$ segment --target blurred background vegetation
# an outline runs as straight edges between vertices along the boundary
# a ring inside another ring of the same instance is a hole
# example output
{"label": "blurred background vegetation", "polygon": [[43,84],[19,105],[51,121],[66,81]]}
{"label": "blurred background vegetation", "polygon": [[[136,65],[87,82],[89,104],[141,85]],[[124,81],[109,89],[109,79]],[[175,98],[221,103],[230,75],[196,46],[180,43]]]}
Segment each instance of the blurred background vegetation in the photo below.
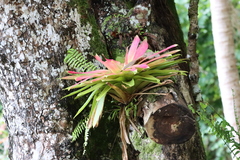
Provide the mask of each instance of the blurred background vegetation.
{"label": "blurred background vegetation", "polygon": [[[212,33],[211,17],[210,6],[210,2],[207,0],[200,0],[199,3],[199,17],[198,15],[199,30],[197,46],[197,53],[199,54],[200,72],[199,86],[200,86],[203,102],[208,104],[212,109],[208,111],[213,113],[210,114],[218,114],[223,115],[222,105],[221,101],[220,92],[218,85],[218,80],[216,66],[214,51],[214,47]],[[210,129],[206,124],[201,121],[199,121],[200,126],[204,144],[206,151],[207,156],[207,160],[231,160],[229,150],[222,140],[217,138],[215,135],[211,134]],[[239,39],[240,27],[240,23],[239,19],[240,15],[240,4],[239,0],[231,0],[234,7],[233,10],[232,22],[234,27],[235,43],[235,52],[237,59],[238,65],[239,70],[240,68],[240,43]],[[187,38],[189,25],[188,18],[188,10],[189,0],[175,0],[176,5],[185,40],[187,45]],[[231,18],[230,14],[228,18]]]}
{"label": "blurred background vegetation", "polygon": [[[200,70],[200,76],[199,83],[203,99],[204,102],[211,106],[212,110],[208,111],[214,114],[222,114],[222,107],[220,94],[218,85],[218,81],[217,77],[213,41],[211,27],[211,20],[210,5],[208,0],[201,0],[199,3],[199,31],[197,49],[197,53],[199,54]],[[210,129],[205,123],[199,121],[200,126],[204,144],[206,149],[207,157],[208,160],[230,160],[231,158],[228,149],[222,140],[211,134]],[[238,60],[238,67],[240,71],[240,43],[239,39],[240,31],[240,22],[238,17],[240,17],[240,2],[237,0],[232,0],[234,8],[234,15],[233,22],[235,33],[236,56]],[[188,19],[188,10],[189,0],[175,0],[176,5],[184,34],[186,45],[187,43],[187,36],[189,24]],[[7,149],[8,143],[7,139],[8,133],[6,130],[6,125],[4,122],[2,110],[2,106],[0,103],[0,160],[8,160],[7,155]],[[145,147],[146,154],[153,152],[159,152],[155,149],[158,148],[155,143],[151,143],[151,147],[146,148],[144,144],[138,144],[138,146]],[[140,143],[136,137],[136,143]]]}
{"label": "blurred background vegetation", "polygon": [[9,160],[8,155],[7,157],[8,151],[8,141],[7,136],[8,138],[8,133],[6,129],[6,123],[5,125],[2,111],[2,105],[0,102],[0,160]]}

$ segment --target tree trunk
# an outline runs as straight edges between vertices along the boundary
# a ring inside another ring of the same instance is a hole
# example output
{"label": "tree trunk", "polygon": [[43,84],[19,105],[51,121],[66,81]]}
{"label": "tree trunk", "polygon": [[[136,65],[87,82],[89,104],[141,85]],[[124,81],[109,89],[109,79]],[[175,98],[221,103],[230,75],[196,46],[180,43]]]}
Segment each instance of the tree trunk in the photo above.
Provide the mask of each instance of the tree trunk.
{"label": "tree trunk", "polygon": [[[142,39],[147,36],[150,49],[155,50],[160,50],[169,46],[177,43],[182,51],[182,57],[186,57],[186,48],[175,8],[174,1],[155,0],[151,1],[131,1],[131,3],[126,4],[122,1],[106,1],[102,2],[93,0],[92,4],[101,29],[106,39],[109,53],[109,56],[117,59],[120,56],[125,54],[125,48],[130,44],[129,42],[137,33]],[[178,77],[177,84],[177,88],[184,97],[184,106],[177,116],[184,114],[187,118],[187,123],[183,125],[182,128],[186,127],[188,133],[180,134],[176,133],[175,137],[169,137],[169,139],[165,139],[157,136],[155,137],[150,134],[151,139],[155,139],[160,138],[157,141],[163,144],[163,149],[164,159],[172,160],[179,159],[196,159],[201,160],[206,159],[205,154],[198,127],[192,124],[196,122],[187,108],[187,105],[195,105],[195,101],[193,97],[193,90],[188,77]],[[155,131],[148,131],[152,133],[156,133],[164,127],[163,123],[162,115],[157,113],[148,118],[153,121],[148,123],[147,130],[153,127]],[[189,71],[189,67],[186,63],[179,66],[180,69]],[[171,104],[171,107],[165,105],[165,107],[170,109],[169,112],[171,112],[171,109],[177,105]],[[142,101],[150,108],[151,104],[145,101],[147,98]],[[170,124],[177,123],[179,119],[168,123]],[[197,130],[193,137],[191,135]],[[154,100],[157,101],[157,95]],[[175,107],[176,111],[179,107]],[[164,134],[168,134],[167,130]],[[167,143],[163,143],[163,141],[167,141]],[[173,144],[175,143],[183,143],[181,144]],[[160,105],[159,108],[163,108]],[[157,120],[153,122],[156,118]],[[190,126],[185,126],[187,124]]]}
{"label": "tree trunk", "polygon": [[83,52],[89,49],[89,35],[91,32],[91,27],[82,25],[81,27],[80,17],[76,9],[70,8],[65,0],[49,1],[34,1],[0,0],[0,7],[0,86],[1,94],[0,98],[4,108],[4,114],[9,132],[9,139],[10,143],[9,154],[10,159],[15,160],[59,160],[74,159],[74,148],[71,142],[72,122],[71,114],[67,111],[67,104],[65,100],[60,99],[65,94],[62,90],[64,85],[59,78],[62,76],[63,72],[66,68],[63,64],[63,59],[67,49],[78,46]]}
{"label": "tree trunk", "polygon": [[[219,1],[213,0],[210,1],[211,7],[212,21],[212,25],[214,44],[216,60],[217,65],[217,69],[219,84],[224,113],[226,120],[234,127],[237,132],[238,128],[235,115],[239,117],[240,115],[240,90],[239,77],[238,70],[236,64],[236,59],[234,53],[234,48],[233,29],[230,16],[231,14],[231,6],[229,0],[221,0]],[[234,139],[239,142],[238,136]],[[239,153],[237,157],[240,157]]]}
{"label": "tree trunk", "polygon": [[[90,1],[92,8],[88,7],[87,1],[83,0],[74,0],[68,4],[65,0],[52,1],[25,1],[21,2],[9,0],[1,1],[0,40],[0,69],[1,102],[4,104],[4,115],[9,129],[10,149],[10,158],[19,160],[32,159],[50,160],[53,159],[75,159],[75,150],[82,151],[82,147],[75,148],[71,142],[72,122],[73,124],[71,113],[66,106],[68,105],[66,101],[59,98],[67,94],[61,91],[65,84],[58,79],[66,68],[62,62],[67,49],[71,48],[75,48],[87,55],[91,52],[105,55],[107,57],[119,58],[125,54],[125,49],[130,43],[133,37],[137,34],[143,39],[146,35],[150,44],[150,49],[155,50],[160,50],[170,45],[177,43],[182,51],[182,57],[186,57],[186,47],[184,43],[173,0],[169,1],[160,0],[144,1],[129,1],[126,5],[125,1],[112,1],[108,0],[104,1]],[[87,155],[88,159],[119,159],[121,155],[117,141],[116,134],[118,126],[115,121],[111,122],[107,121],[107,115],[101,119],[99,127],[91,131],[90,141],[87,150]],[[206,159],[197,126],[197,131],[190,140],[182,144],[171,144],[162,146],[165,159]],[[192,94],[192,88],[188,76],[184,77],[177,77],[177,87],[183,97],[186,106],[189,104],[195,104]],[[132,146],[128,147],[129,159],[138,159],[137,153]],[[105,37],[102,38],[95,21],[96,20],[92,17],[95,13],[101,30]],[[81,17],[75,9],[68,6],[73,3],[78,5]],[[183,64],[178,67],[185,71],[189,68],[187,64]],[[104,43],[108,44],[106,52]],[[78,159],[84,159],[81,155]]]}

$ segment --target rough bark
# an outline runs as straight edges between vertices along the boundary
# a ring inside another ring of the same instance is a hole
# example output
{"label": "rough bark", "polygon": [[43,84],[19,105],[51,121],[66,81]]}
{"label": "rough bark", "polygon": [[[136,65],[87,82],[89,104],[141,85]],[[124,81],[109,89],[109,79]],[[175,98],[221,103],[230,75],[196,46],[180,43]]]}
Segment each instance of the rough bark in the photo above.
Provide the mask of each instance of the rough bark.
{"label": "rough bark", "polygon": [[[212,0],[210,2],[211,6],[212,22],[212,27],[214,43],[215,52],[218,78],[220,91],[221,93],[221,97],[225,119],[234,127],[236,131],[239,131],[238,124],[240,123],[240,119],[238,117],[238,122],[236,122],[236,116],[239,117],[240,115],[240,92],[239,75],[236,60],[234,53],[234,47],[233,28],[230,17],[231,13],[231,6],[229,0],[222,0],[218,1]],[[235,140],[239,143],[239,137],[235,136]],[[232,154],[232,157],[235,159],[240,156],[239,152],[235,158]],[[238,152],[240,151],[236,149],[234,153]]]}
{"label": "rough bark", "polygon": [[[182,57],[186,57],[186,46],[184,42],[174,3],[174,1],[154,0],[151,1],[148,0],[144,1],[131,1],[131,3],[127,5],[122,1],[104,1],[104,3],[99,1],[92,1],[93,7],[100,26],[107,42],[110,57],[118,58],[117,52],[124,56],[126,46],[128,45],[130,40],[137,34],[142,38],[146,36],[150,45],[150,49],[155,50],[160,50],[166,47],[177,43],[182,52],[181,51]],[[190,140],[182,144],[173,144],[163,145],[163,149],[164,159],[206,159],[205,154],[198,127],[191,124],[191,131],[194,131],[189,135],[192,135],[196,129],[197,131]],[[177,88],[184,97],[184,106],[191,105],[195,107],[195,100],[193,96],[193,89],[190,82],[189,77],[178,76],[177,79]],[[189,71],[189,67],[188,64],[181,64],[178,68]]]}
{"label": "rough bark", "polygon": [[198,84],[199,76],[199,66],[198,55],[196,51],[197,49],[197,40],[199,28],[198,25],[198,5],[199,1],[197,0],[190,0],[189,9],[188,8],[189,24],[188,41],[187,52],[187,56],[190,60],[190,69],[189,76],[191,84],[193,87],[193,96],[195,100],[197,103],[202,100],[200,92],[201,92]]}
{"label": "rough bark", "polygon": [[35,160],[39,159],[44,160],[59,160],[74,159],[74,149],[71,142],[72,120],[67,108],[67,104],[65,100],[60,100],[65,93],[61,92],[64,85],[59,78],[62,76],[63,72],[66,68],[63,64],[63,58],[66,50],[76,45],[81,51],[85,52],[89,47],[89,35],[91,32],[91,26],[81,26],[80,17],[76,9],[70,8],[65,0],[49,1],[40,0],[38,1],[26,0],[22,1],[14,0],[0,0],[0,7],[0,89],[1,93],[0,99],[4,108],[4,115],[8,127],[10,144],[9,153],[10,159],[15,160]]}
{"label": "rough bark", "polygon": [[[127,5],[121,1],[91,1],[93,11],[99,19],[100,27],[105,36],[104,40],[95,36],[99,34],[99,30],[92,30],[92,26],[88,22],[83,24],[81,20],[85,20],[88,15],[92,13],[92,9],[80,6],[87,1],[79,1],[78,7],[83,11],[81,18],[76,9],[70,8],[64,0],[52,1],[19,1],[5,0],[1,1],[0,14],[1,12],[0,28],[0,77],[1,101],[4,106],[4,115],[9,129],[10,149],[10,158],[19,160],[24,159],[40,159],[44,160],[59,159],[74,159],[74,149],[72,148],[71,139],[72,124],[71,115],[66,108],[66,102],[60,99],[65,93],[61,92],[64,85],[58,78],[61,77],[63,70],[67,68],[62,64],[64,55],[67,49],[71,47],[77,48],[86,55],[95,49],[98,54],[103,53],[102,40],[107,42],[109,57],[118,58],[117,52],[125,54],[125,49],[133,37],[138,33],[141,37],[148,36],[151,50],[160,50],[175,43],[179,44],[182,51],[182,57],[186,57],[185,46],[173,1],[130,1]],[[108,117],[103,117],[98,128],[90,132],[96,138],[89,142],[90,152],[87,158],[96,159],[113,158],[108,151],[113,151],[117,140],[113,139],[113,135],[116,131],[116,122],[101,124]],[[189,141],[183,144],[164,145],[163,150],[166,159],[204,159],[204,151],[198,131]],[[186,102],[186,106],[194,103],[191,92],[192,90],[188,77],[177,77],[178,87]],[[130,11],[131,13],[127,16],[116,16],[113,20],[102,22],[110,15],[104,12],[110,11],[113,13],[125,15]],[[129,159],[137,159],[136,152],[133,148],[129,147],[128,153],[132,153]],[[188,65],[184,64],[178,67],[184,70],[188,70]],[[90,35],[92,32],[93,40],[90,48]],[[116,28],[105,28],[111,24]],[[106,129],[107,126],[114,127],[110,129]],[[103,144],[106,148],[102,148]],[[118,155],[115,159],[119,159]]]}
{"label": "rough bark", "polygon": [[[174,3],[173,1],[160,1],[154,0],[152,6],[153,11],[155,18],[157,24],[162,27],[165,31],[165,35],[163,35],[164,43],[167,47],[171,44],[177,43],[182,51],[182,57],[186,57],[186,46],[183,40],[181,28],[179,22]],[[206,158],[198,126],[196,125],[196,132],[190,140],[184,143],[180,144],[175,144],[163,145],[162,149],[164,155],[163,159],[175,160],[176,159],[206,159]],[[193,96],[193,89],[188,76],[181,77],[177,78],[176,84],[177,84],[179,90],[183,96],[186,103],[186,105],[191,105],[195,106],[195,100]],[[187,63],[179,64],[180,69],[189,71],[189,67]]]}

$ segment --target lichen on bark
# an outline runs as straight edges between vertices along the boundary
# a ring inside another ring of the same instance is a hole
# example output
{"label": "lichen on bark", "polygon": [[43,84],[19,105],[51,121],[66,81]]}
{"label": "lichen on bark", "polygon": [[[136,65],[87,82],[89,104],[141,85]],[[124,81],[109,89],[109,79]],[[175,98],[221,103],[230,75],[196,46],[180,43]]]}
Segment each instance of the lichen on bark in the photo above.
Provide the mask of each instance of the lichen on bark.
{"label": "lichen on bark", "polygon": [[[59,99],[65,94],[61,91],[65,84],[58,79],[66,68],[63,64],[63,58],[67,49],[72,48],[76,48],[89,58],[90,53],[106,54],[108,51],[109,57],[114,56],[114,53],[110,50],[106,51],[104,40],[100,37],[101,34],[94,18],[82,23],[86,15],[93,14],[92,7],[83,7],[83,11],[87,13],[80,16],[75,6],[69,7],[69,4],[60,0],[56,1],[26,0],[20,2],[16,0],[5,0],[0,8],[1,17],[0,26],[0,70],[0,90],[2,95],[0,98],[4,105],[5,117],[9,128],[11,145],[10,156],[13,159],[74,159],[74,153],[71,142],[72,121],[71,116],[66,108],[66,101]],[[150,46],[152,50],[159,50],[175,43],[179,44],[182,51],[182,56],[186,57],[185,46],[182,37],[179,23],[176,17],[173,1],[160,1],[154,0],[152,1],[138,1],[138,3],[151,3],[150,26],[147,27],[149,33],[145,34],[149,39]],[[174,159],[187,157],[187,159],[204,159],[204,155],[197,156],[196,152],[203,154],[202,147],[200,143],[200,138],[197,134],[189,141],[181,145],[165,145],[163,149],[165,156]],[[112,147],[116,142],[111,131],[118,132],[112,124],[113,129],[109,130],[103,128],[113,123],[106,123],[91,133],[93,135],[99,136],[98,131],[105,130],[111,139],[103,142],[105,146],[104,150],[100,148],[99,141],[90,141],[89,145],[96,154],[89,156],[94,156],[100,152],[102,156],[111,157],[105,152],[114,151]],[[177,82],[187,104],[194,103],[191,94],[191,88],[188,77],[177,77]],[[125,50],[126,46],[122,46],[120,42],[121,35],[118,35],[109,45],[113,44]],[[141,32],[134,32],[131,36],[125,35],[128,42],[132,37]],[[188,65],[184,64],[178,67],[183,70],[188,70]],[[127,9],[134,6],[129,5],[125,5]],[[100,44],[100,47],[96,47],[94,43]],[[91,1],[99,3],[104,1]],[[103,131],[100,136],[105,136]],[[117,1],[109,1],[110,4]],[[126,42],[124,45],[131,44]],[[111,143],[110,148],[107,144]],[[81,146],[77,149],[81,150]]]}
{"label": "lichen on bark", "polygon": [[91,25],[81,25],[80,16],[76,10],[68,6],[67,1],[62,0],[54,1],[29,1],[31,0],[22,1],[6,0],[1,2],[0,11],[1,16],[0,25],[0,84],[1,97],[0,98],[4,108],[4,116],[6,120],[9,132],[10,148],[10,158],[19,160],[32,159],[40,159],[44,160],[59,159],[74,159],[74,150],[71,143],[72,119],[66,107],[66,101],[60,100],[64,93],[62,90],[65,84],[59,79],[67,67],[63,64],[63,59],[66,52],[70,47],[77,47],[85,53],[89,48],[89,36],[91,33]]}

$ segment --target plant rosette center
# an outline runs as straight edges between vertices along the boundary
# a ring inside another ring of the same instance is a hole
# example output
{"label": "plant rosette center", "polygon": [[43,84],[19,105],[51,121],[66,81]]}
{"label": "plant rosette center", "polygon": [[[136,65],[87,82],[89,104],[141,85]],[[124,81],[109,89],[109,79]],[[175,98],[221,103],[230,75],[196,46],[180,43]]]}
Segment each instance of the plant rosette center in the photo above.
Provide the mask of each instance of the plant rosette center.
{"label": "plant rosette center", "polygon": [[[180,54],[174,54],[180,51],[176,50],[168,51],[171,49],[177,47],[177,45],[173,45],[162,50],[154,53],[146,57],[144,53],[148,52],[148,44],[146,39],[141,42],[139,37],[136,35],[130,47],[126,49],[125,59],[123,63],[112,59],[105,59],[104,62],[100,56],[96,55],[95,59],[104,65],[106,69],[102,69],[84,72],[67,71],[70,75],[61,79],[72,80],[76,80],[76,84],[67,88],[67,90],[75,90],[64,97],[76,95],[75,99],[79,98],[85,95],[89,95],[84,104],[80,107],[75,116],[79,115],[87,106],[91,107],[87,124],[87,128],[97,127],[102,114],[106,95],[109,95],[123,106],[127,106],[137,95],[144,94],[154,84],[159,85],[163,85],[165,80],[177,74],[185,75],[185,71],[175,70],[171,66],[184,62],[184,59],[177,59]],[[121,138],[123,142],[129,142],[127,135],[126,137],[125,120],[126,112],[124,109],[120,109],[119,119],[120,125]],[[92,105],[88,104],[92,101]]]}

